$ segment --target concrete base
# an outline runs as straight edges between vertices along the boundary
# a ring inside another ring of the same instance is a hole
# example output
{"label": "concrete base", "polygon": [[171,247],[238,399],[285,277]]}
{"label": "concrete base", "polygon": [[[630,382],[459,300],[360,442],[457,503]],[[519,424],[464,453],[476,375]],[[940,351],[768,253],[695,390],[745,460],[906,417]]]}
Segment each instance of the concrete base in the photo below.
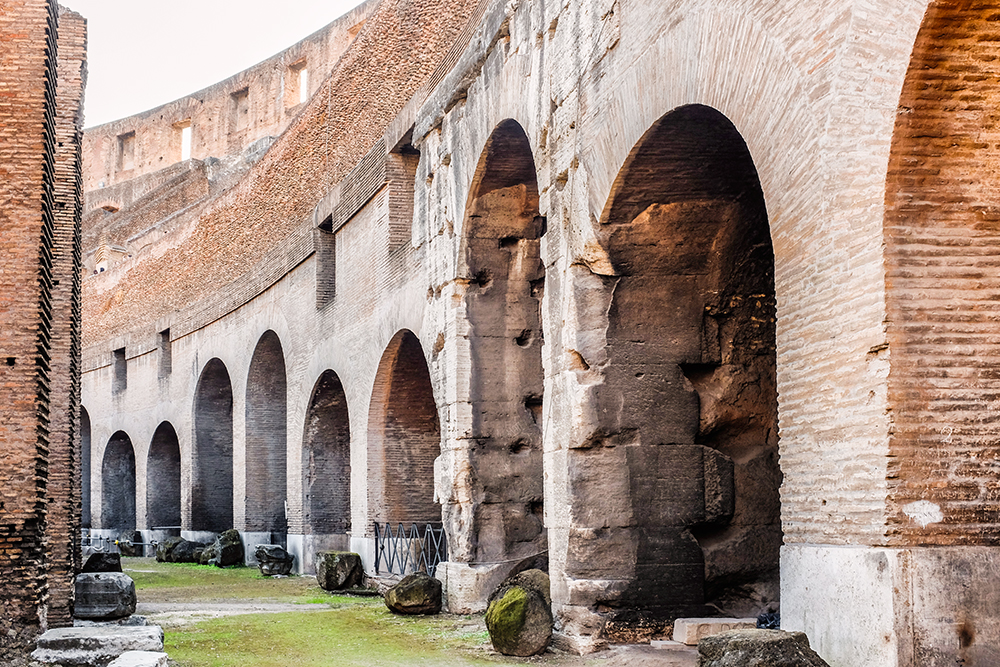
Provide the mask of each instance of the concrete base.
{"label": "concrete base", "polygon": [[1000,665],[1000,547],[947,547],[885,548],[812,545],[788,545],[781,548],[781,629],[805,631],[814,650],[833,667],[903,667],[911,665],[939,667]]}
{"label": "concrete base", "polygon": [[485,612],[489,596],[506,577],[510,571],[510,564],[473,566],[465,563],[443,561],[437,567],[436,576],[442,583],[444,605],[447,612],[461,614]]}
{"label": "concrete base", "polygon": [[287,537],[287,545],[286,550],[295,557],[293,571],[298,574],[315,575],[315,552],[320,551],[350,551],[350,537],[345,534],[326,534],[312,535],[290,534]]}
{"label": "concrete base", "polygon": [[373,537],[360,537],[350,536],[349,541],[349,550],[353,552],[357,553],[361,556],[365,571],[368,575],[375,575],[375,569],[374,565],[375,559],[375,541]]}
{"label": "concrete base", "polygon": [[211,531],[198,531],[184,530],[179,534],[183,539],[194,542],[210,544],[214,541],[219,534]]}

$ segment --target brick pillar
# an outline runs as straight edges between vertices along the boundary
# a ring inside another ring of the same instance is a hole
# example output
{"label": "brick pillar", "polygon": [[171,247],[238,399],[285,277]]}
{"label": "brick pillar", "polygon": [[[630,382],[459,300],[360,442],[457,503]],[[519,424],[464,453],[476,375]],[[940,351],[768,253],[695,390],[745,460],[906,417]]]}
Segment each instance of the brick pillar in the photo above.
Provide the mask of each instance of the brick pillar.
{"label": "brick pillar", "polygon": [[0,405],[4,405],[4,418],[0,423],[0,600],[0,658],[25,649],[46,626],[49,601],[46,556],[46,491],[48,475],[52,315],[51,311],[56,69],[56,8],[47,0],[10,0],[0,14],[0,149],[0,230],[4,270],[0,276]]}

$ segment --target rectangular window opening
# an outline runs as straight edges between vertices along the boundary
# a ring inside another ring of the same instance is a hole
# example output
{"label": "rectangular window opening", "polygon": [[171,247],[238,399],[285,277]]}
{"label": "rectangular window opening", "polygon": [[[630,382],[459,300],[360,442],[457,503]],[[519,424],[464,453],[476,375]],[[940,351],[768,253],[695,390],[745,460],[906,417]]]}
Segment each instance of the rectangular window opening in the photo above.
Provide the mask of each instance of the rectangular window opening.
{"label": "rectangular window opening", "polygon": [[231,94],[231,107],[230,126],[232,132],[239,132],[248,128],[250,124],[249,111],[249,102],[248,87]]}
{"label": "rectangular window opening", "polygon": [[174,141],[175,145],[174,152],[174,161],[185,161],[191,159],[192,147],[192,123],[189,118],[173,124],[174,132]]}
{"label": "rectangular window opening", "polygon": [[117,394],[123,392],[127,389],[127,367],[126,352],[125,348],[120,348],[113,351],[113,393]]}
{"label": "rectangular window opening", "polygon": [[159,361],[158,376],[162,379],[168,377],[172,370],[171,344],[170,337],[170,329],[159,332],[158,349],[159,347]]}
{"label": "rectangular window opening", "polygon": [[316,303],[317,309],[322,309],[334,301],[336,294],[336,235],[332,228],[332,214],[322,222],[315,231],[316,283]]}
{"label": "rectangular window opening", "polygon": [[289,108],[308,101],[308,70],[306,64],[306,60],[303,59],[289,66],[285,79],[285,107]]}
{"label": "rectangular window opening", "polygon": [[135,132],[130,132],[118,136],[118,170],[122,171],[134,169],[135,165]]}

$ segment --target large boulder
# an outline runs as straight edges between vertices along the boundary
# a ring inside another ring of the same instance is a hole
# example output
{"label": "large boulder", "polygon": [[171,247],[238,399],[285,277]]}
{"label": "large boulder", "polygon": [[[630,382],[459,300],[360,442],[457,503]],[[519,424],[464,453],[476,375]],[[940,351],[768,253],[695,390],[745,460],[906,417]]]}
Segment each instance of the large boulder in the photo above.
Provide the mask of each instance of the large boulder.
{"label": "large boulder", "polygon": [[233,528],[220,534],[213,543],[202,552],[199,562],[203,564],[211,564],[221,568],[235,565],[242,565],[244,561],[244,547],[238,531]]}
{"label": "large boulder", "polygon": [[442,585],[440,581],[423,573],[415,573],[405,577],[398,583],[386,591],[384,601],[391,612],[403,614],[435,614],[441,611],[442,605]]}
{"label": "large boulder", "polygon": [[545,650],[551,639],[553,622],[548,575],[540,570],[528,570],[512,576],[499,585],[490,598],[485,618],[486,625],[494,648],[501,654],[524,657],[538,654]]}
{"label": "large boulder", "polygon": [[265,576],[283,575],[287,575],[291,572],[294,560],[294,557],[279,545],[257,545],[254,553],[261,574]]}
{"label": "large boulder", "polygon": [[155,559],[159,562],[171,562],[171,556],[172,552],[177,545],[184,541],[186,541],[179,537],[168,537],[157,544]]}
{"label": "large boulder", "polygon": [[110,620],[122,618],[134,614],[136,607],[136,596],[134,582],[128,575],[120,572],[105,572],[101,573],[82,573],[76,577],[74,614],[76,618],[96,620]]}
{"label": "large boulder", "polygon": [[728,631],[706,637],[699,641],[698,648],[700,658],[699,667],[829,667],[828,663],[812,650],[805,633],[760,629],[745,629]]}
{"label": "large boulder", "polygon": [[169,555],[169,562],[182,563],[199,563],[201,555],[207,545],[203,543],[182,540],[174,546]]}
{"label": "large boulder", "polygon": [[112,553],[98,552],[89,556],[82,569],[82,573],[115,572],[122,572],[121,561],[121,556],[117,553]]}
{"label": "large boulder", "polygon": [[360,587],[363,577],[363,565],[360,555],[352,552],[332,551],[316,552],[315,559],[315,566],[318,583],[324,590],[331,591]]}

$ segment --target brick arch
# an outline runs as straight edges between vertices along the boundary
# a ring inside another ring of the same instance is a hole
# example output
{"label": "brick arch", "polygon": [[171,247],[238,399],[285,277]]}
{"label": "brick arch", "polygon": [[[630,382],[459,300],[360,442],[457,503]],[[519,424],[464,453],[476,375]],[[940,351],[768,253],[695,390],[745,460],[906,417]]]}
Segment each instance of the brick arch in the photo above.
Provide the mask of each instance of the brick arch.
{"label": "brick arch", "polygon": [[89,413],[86,408],[81,406],[80,419],[81,461],[81,501],[82,509],[81,520],[83,528],[90,528],[92,523],[92,515],[91,506],[92,502],[91,491],[91,467],[92,463],[91,424]]}
{"label": "brick arch", "polygon": [[1000,368],[1000,326],[996,321],[997,271],[1000,259],[1000,192],[997,188],[997,165],[1000,158],[1000,47],[996,41],[998,10],[988,3],[940,1],[930,4],[917,37],[901,93],[889,160],[885,201],[886,311],[890,363],[888,397],[893,419],[888,460],[888,542],[895,545],[1000,545],[1000,497],[995,462],[1000,456],[1000,412],[997,408]]}
{"label": "brick arch", "polygon": [[474,563],[509,563],[547,551],[543,514],[542,407],[543,392],[541,302],[546,274],[540,256],[540,240],[546,225],[539,212],[539,199],[535,165],[528,138],[520,124],[510,118],[498,124],[484,146],[470,189],[463,227],[464,258],[469,276],[464,300],[470,331],[467,338],[470,367],[471,445],[468,455],[472,473],[454,482],[471,488],[453,490],[443,512],[449,527],[449,554],[453,561]]}
{"label": "brick arch", "polygon": [[146,467],[146,526],[151,529],[181,526],[181,457],[178,437],[174,428],[168,421],[164,421],[156,428],[150,444]]}
{"label": "brick arch", "polygon": [[[582,527],[598,529],[627,563],[634,563],[634,576],[598,602],[615,621],[617,609],[636,609],[653,620],[668,620],[680,614],[699,613],[707,603],[726,614],[753,615],[777,605],[779,551],[782,538],[780,520],[775,343],[774,256],[763,195],[752,158],[739,131],[723,114],[706,105],[681,106],[657,120],[635,145],[617,178],[602,216],[601,234],[615,275],[604,278],[608,298],[605,358],[569,362],[578,372],[590,373],[590,363],[599,363],[604,382],[596,389],[599,425],[583,449],[573,451],[574,505]],[[620,578],[582,555],[590,548],[581,534],[567,570],[572,576]]]}
{"label": "brick arch", "polygon": [[434,462],[440,451],[440,426],[427,363],[419,341],[410,330],[402,330],[395,335],[384,351],[378,367],[369,408],[368,437],[369,518],[376,522],[440,522],[441,510],[434,497]]}
{"label": "brick arch", "polygon": [[305,513],[305,532],[309,534],[346,534],[350,529],[351,496],[350,491],[350,429],[347,399],[339,377],[333,370],[325,370],[315,384],[309,403],[303,436],[303,506]]}
{"label": "brick arch", "polygon": [[111,436],[105,449],[101,477],[102,487],[101,494],[102,502],[101,527],[105,529],[124,530],[134,530],[136,526],[136,460],[131,438],[123,431],[118,431]]}
{"label": "brick arch", "polygon": [[268,330],[259,339],[251,361],[247,380],[246,403],[246,530],[264,532],[287,532],[285,509],[287,485],[287,385],[285,363],[281,342],[274,331]]}
{"label": "brick arch", "polygon": [[213,358],[205,365],[198,382],[195,397],[194,420],[194,448],[192,466],[192,478],[190,520],[190,529],[197,531],[222,531],[233,527],[233,396],[231,380],[225,364],[219,358]]}

